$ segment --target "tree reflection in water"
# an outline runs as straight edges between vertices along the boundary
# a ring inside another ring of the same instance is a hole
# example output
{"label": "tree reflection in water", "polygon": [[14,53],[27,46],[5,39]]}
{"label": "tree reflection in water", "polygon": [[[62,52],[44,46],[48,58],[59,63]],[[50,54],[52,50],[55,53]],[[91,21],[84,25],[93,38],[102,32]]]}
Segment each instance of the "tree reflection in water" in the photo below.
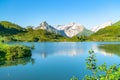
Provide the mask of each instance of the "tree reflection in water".
{"label": "tree reflection in water", "polygon": [[35,60],[33,58],[29,57],[25,58],[17,59],[9,61],[5,60],[4,61],[0,61],[0,67],[7,67],[12,66],[23,65],[23,66],[29,63],[34,64],[35,64]]}

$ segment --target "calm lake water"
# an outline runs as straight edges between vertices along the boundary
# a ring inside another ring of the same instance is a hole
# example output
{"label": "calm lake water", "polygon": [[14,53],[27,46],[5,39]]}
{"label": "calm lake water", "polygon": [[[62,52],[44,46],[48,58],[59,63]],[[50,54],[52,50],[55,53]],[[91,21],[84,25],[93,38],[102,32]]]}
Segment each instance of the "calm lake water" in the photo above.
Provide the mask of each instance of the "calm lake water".
{"label": "calm lake water", "polygon": [[[104,63],[105,61],[108,65],[113,64],[120,64],[120,42],[38,42],[34,43],[22,42],[17,43],[18,44],[20,44],[30,46],[33,44],[35,45],[35,49],[33,50],[32,51],[32,56],[31,58],[19,59],[14,61],[1,63],[0,68],[0,80],[68,80],[74,75],[80,78],[81,80],[86,74],[90,74],[90,71],[86,69],[85,62],[85,60],[88,56],[88,51],[92,48],[95,52],[98,60],[97,64],[99,65]],[[12,44],[16,44],[16,43],[9,43]]]}

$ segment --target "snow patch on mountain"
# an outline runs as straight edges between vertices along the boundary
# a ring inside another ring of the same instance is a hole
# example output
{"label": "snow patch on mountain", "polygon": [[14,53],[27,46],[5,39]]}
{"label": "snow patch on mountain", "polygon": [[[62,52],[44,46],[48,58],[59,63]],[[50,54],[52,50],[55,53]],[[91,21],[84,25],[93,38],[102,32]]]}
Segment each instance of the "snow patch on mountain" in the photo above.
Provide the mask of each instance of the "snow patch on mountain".
{"label": "snow patch on mountain", "polygon": [[113,22],[109,21],[107,22],[106,22],[100,25],[98,25],[92,28],[91,31],[96,32],[99,30],[108,26],[111,26],[113,24],[111,23]]}
{"label": "snow patch on mountain", "polygon": [[86,30],[84,26],[80,24],[72,23],[65,25],[58,25],[56,28],[61,31],[63,32],[64,30],[64,33],[67,35],[65,36],[71,37],[76,36],[78,34],[83,32],[84,34],[84,30]]}
{"label": "snow patch on mountain", "polygon": [[37,28],[36,26],[36,29],[41,29],[46,30],[50,32],[52,32],[58,34],[58,30],[52,26],[50,25],[45,21],[41,23],[40,24]]}

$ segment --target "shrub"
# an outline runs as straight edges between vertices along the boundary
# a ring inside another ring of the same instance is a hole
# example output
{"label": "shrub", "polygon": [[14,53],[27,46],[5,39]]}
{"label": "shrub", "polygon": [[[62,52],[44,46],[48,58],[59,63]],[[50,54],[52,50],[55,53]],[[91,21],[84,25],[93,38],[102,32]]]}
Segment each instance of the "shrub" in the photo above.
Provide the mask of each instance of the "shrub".
{"label": "shrub", "polygon": [[20,45],[12,45],[4,44],[0,44],[1,45],[0,48],[0,57],[3,58],[5,59],[3,60],[12,60],[25,57],[31,56],[31,49],[29,47]]}
{"label": "shrub", "polygon": [[113,65],[107,66],[105,62],[104,64],[97,66],[96,63],[96,59],[94,51],[90,50],[92,51],[89,51],[90,56],[86,59],[86,63],[87,69],[91,70],[93,75],[92,76],[86,75],[84,79],[85,80],[120,80],[120,66],[115,64],[116,65]]}
{"label": "shrub", "polygon": [[[89,55],[87,59],[86,60],[86,65],[87,69],[91,71],[92,73],[92,75],[86,75],[83,80],[120,80],[120,65],[115,65],[117,64],[113,65],[107,66],[105,62],[104,64],[97,66],[96,60],[97,61],[95,54],[93,50],[90,50],[89,53]],[[77,77],[74,77],[70,78],[70,80],[78,80],[78,78]]]}

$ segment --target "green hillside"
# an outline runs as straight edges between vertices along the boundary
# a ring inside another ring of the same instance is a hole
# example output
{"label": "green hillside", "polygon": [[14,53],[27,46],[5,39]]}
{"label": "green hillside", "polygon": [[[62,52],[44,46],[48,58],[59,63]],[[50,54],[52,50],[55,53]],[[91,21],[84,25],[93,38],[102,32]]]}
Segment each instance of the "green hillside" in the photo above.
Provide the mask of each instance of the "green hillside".
{"label": "green hillside", "polygon": [[76,35],[77,36],[89,36],[93,34],[94,32],[91,31],[87,29],[84,29],[84,30]]}
{"label": "green hillside", "polygon": [[118,21],[118,22],[114,24],[111,26],[106,27],[102,29],[101,29],[89,37],[90,40],[97,41],[120,41],[120,21]]}
{"label": "green hillside", "polygon": [[32,42],[45,41],[57,41],[63,38],[64,38],[64,37],[58,34],[52,33],[45,30],[40,29],[36,30],[31,29],[31,31],[29,28],[28,32],[20,33],[16,35],[14,35],[14,39],[16,39],[18,41],[27,41]]}
{"label": "green hillside", "polygon": [[16,24],[6,21],[1,21],[0,24],[0,35],[10,35],[19,33],[23,31],[25,31],[23,30],[25,29],[20,26]]}

